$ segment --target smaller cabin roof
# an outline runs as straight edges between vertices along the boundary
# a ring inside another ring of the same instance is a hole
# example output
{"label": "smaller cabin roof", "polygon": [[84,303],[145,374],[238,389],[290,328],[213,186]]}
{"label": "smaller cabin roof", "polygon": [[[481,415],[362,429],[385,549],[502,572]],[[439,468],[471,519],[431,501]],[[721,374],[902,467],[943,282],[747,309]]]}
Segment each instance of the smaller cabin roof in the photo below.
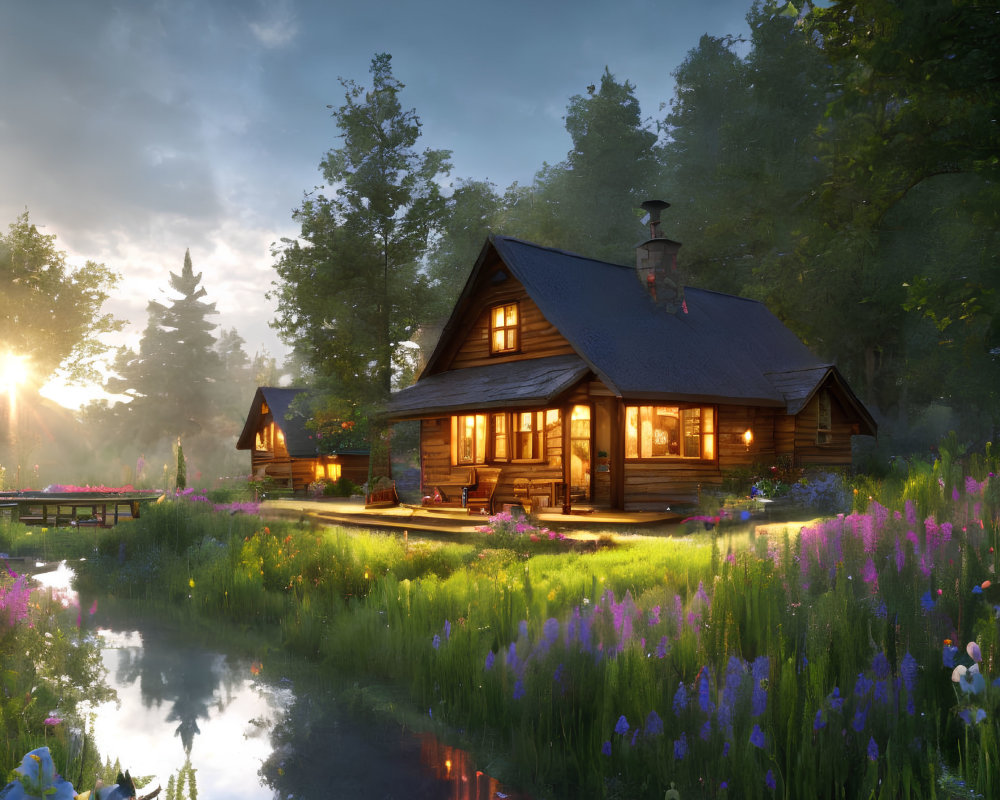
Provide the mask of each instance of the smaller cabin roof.
{"label": "smaller cabin roof", "polygon": [[[265,405],[284,437],[286,449],[292,458],[314,458],[319,455],[314,434],[306,427],[309,418],[294,408],[294,402],[302,395],[308,393],[309,389],[292,387],[258,387],[256,392],[243,429],[236,444],[236,450],[250,450],[254,448],[257,431],[259,430]],[[339,454],[367,454],[367,450],[338,450]]]}

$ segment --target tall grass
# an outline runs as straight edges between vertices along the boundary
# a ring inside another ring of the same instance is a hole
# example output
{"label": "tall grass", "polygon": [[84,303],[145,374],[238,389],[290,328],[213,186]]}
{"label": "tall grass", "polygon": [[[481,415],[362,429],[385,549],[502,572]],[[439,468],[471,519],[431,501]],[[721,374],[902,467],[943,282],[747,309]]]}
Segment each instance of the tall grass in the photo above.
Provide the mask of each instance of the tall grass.
{"label": "tall grass", "polygon": [[794,530],[751,536],[747,543],[708,534],[676,539],[629,537],[590,553],[567,542],[517,540],[497,549],[486,534],[473,546],[404,542],[397,537],[279,523],[266,526],[253,516],[215,513],[203,504],[167,503],[129,526],[103,533],[90,580],[124,597],[177,605],[243,625],[269,625],[286,648],[358,679],[402,686],[429,726],[486,754],[498,776],[553,796],[657,798],[673,785],[682,797],[898,798],[999,797],[1000,679],[1000,590],[993,586],[1000,535],[1000,483],[990,451],[961,465],[953,460],[913,466],[881,482],[858,481],[855,511]]}

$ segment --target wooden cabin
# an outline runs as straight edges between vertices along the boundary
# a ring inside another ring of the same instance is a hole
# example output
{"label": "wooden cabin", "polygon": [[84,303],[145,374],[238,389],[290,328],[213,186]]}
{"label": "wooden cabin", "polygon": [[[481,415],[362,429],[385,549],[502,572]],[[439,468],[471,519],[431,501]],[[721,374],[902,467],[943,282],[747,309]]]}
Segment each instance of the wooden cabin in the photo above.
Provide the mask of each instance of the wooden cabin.
{"label": "wooden cabin", "polygon": [[344,476],[359,486],[368,480],[369,455],[367,450],[348,450],[330,453],[320,453],[313,432],[306,427],[307,417],[293,405],[294,401],[307,390],[300,388],[259,387],[256,391],[245,425],[236,445],[238,450],[249,450],[251,454],[251,474],[256,479],[270,478],[278,485],[295,491],[304,490],[312,483],[319,480],[333,482]]}
{"label": "wooden cabin", "polygon": [[875,422],[834,365],[822,362],[759,301],[679,285],[676,269],[677,243],[659,235],[658,205],[651,224],[651,238],[638,247],[636,267],[613,264],[507,237],[490,235],[418,381],[392,395],[389,407],[391,420],[420,419],[421,480],[424,496],[454,502],[472,467],[498,469],[492,507],[530,502],[532,506],[585,504],[624,511],[661,510],[672,504],[695,502],[701,490],[721,486],[724,471],[786,459],[796,466],[850,466],[852,436],[876,434]]}

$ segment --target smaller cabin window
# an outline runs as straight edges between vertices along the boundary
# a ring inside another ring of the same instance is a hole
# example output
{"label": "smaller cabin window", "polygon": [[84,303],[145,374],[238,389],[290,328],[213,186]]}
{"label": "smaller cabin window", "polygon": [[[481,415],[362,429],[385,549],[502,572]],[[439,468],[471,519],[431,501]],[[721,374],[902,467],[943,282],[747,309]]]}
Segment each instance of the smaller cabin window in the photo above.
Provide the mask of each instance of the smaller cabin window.
{"label": "smaller cabin window", "polygon": [[626,410],[625,455],[630,459],[715,459],[715,416],[713,407],[651,406],[627,406]]}
{"label": "smaller cabin window", "polygon": [[339,480],[342,474],[342,465],[339,463],[327,463],[317,462],[315,469],[315,478],[317,481],[322,480],[333,482]]}
{"label": "smaller cabin window", "polygon": [[486,415],[482,414],[475,415],[456,415],[451,418],[452,424],[451,449],[452,464],[456,465],[465,464],[485,464],[486,446]]}
{"label": "smaller cabin window", "polygon": [[496,306],[491,310],[490,319],[490,327],[491,341],[490,350],[491,354],[495,354],[516,352],[519,348],[519,314],[517,302]]}
{"label": "smaller cabin window", "polygon": [[507,461],[509,457],[508,452],[508,434],[507,415],[503,413],[496,413],[491,415],[492,424],[493,446],[493,458],[497,461]]}
{"label": "smaller cabin window", "polygon": [[832,422],[832,405],[829,391],[825,390],[821,390],[818,394],[817,399],[818,404],[817,417],[817,444],[827,444],[831,443],[833,439]]}

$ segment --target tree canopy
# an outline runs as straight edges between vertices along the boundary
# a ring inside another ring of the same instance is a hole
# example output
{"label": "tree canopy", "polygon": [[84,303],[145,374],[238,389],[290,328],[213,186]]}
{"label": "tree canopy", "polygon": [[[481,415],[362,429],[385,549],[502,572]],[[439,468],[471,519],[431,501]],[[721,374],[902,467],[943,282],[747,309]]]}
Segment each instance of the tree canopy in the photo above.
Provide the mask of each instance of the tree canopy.
{"label": "tree canopy", "polygon": [[450,170],[447,150],[416,150],[421,124],[415,110],[404,110],[399,97],[404,85],[392,75],[390,55],[382,53],[372,58],[370,88],[341,78],[345,102],[333,112],[343,145],[329,151],[319,166],[331,194],[308,195],[294,216],[301,226],[298,239],[283,242],[274,252],[278,277],[271,295],[277,302],[278,314],[273,326],[310,368],[326,400],[316,412],[320,420],[352,420],[360,414],[373,420],[373,457],[377,474],[388,474],[388,462],[379,446],[384,425],[377,424],[392,387],[394,360],[400,345],[415,335],[429,302],[429,281],[422,262],[430,243],[442,223],[446,204],[436,178]]}
{"label": "tree canopy", "polygon": [[55,235],[42,233],[30,219],[26,210],[0,238],[0,347],[17,357],[25,359],[37,385],[42,384],[58,370],[68,379],[82,382],[96,378],[95,362],[110,349],[100,336],[120,330],[125,323],[102,311],[102,307],[119,280],[119,276],[101,264],[88,260],[83,267],[73,268],[67,264],[65,253],[57,248]]}

